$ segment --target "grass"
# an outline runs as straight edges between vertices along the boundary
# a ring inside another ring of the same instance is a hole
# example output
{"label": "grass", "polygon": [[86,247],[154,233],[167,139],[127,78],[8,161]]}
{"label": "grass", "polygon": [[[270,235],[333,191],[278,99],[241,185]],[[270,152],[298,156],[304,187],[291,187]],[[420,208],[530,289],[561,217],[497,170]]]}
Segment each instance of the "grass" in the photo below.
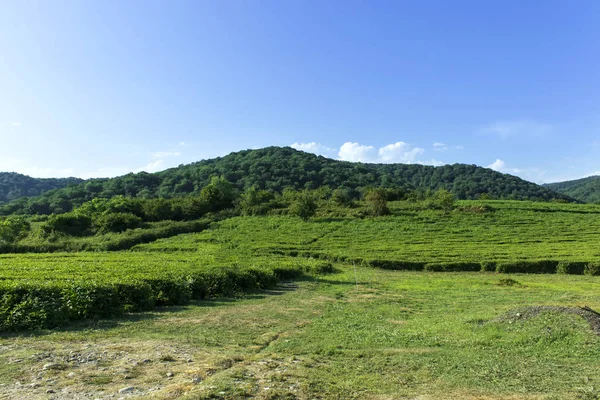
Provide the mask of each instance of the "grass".
{"label": "grass", "polygon": [[[600,338],[582,316],[551,307],[528,313],[529,307],[550,306],[600,308],[600,276],[573,275],[600,263],[600,206],[501,201],[497,202],[460,202],[456,211],[421,210],[407,202],[391,203],[393,216],[361,220],[336,211],[334,216],[323,212],[308,223],[287,216],[237,217],[221,221],[204,231],[169,237],[133,247],[132,251],[90,253],[0,254],[0,287],[40,287],[69,284],[71,288],[93,283],[115,285],[142,282],[157,304],[181,304],[108,319],[99,315],[52,330],[33,330],[0,334],[0,398],[44,398],[47,391],[94,398],[144,396],[162,399],[180,398],[339,399],[600,399]],[[207,272],[248,271],[270,284],[252,284],[232,297],[219,297],[197,302],[193,283]],[[516,274],[510,272],[535,261],[543,272],[558,269],[567,274]],[[449,272],[452,266],[484,265],[492,271],[497,263],[504,275],[491,272]],[[174,281],[173,296],[192,285],[190,295],[180,302],[166,302],[163,291]],[[400,262],[420,264],[422,271],[397,271],[374,268]],[[0,304],[10,304],[11,296],[1,295]],[[119,389],[132,386],[130,394],[118,394]],[[49,363],[61,364],[61,368],[43,368]],[[286,277],[284,271],[298,272]]]}
{"label": "grass", "polygon": [[[510,286],[498,285],[500,278],[494,273],[451,273],[443,274],[358,268],[358,288],[351,267],[338,266],[339,273],[283,286],[279,290],[232,301],[226,299],[199,303],[174,310],[167,308],[126,319],[79,323],[68,330],[19,336],[7,336],[0,340],[0,349],[11,348],[0,353],[0,379],[5,385],[0,391],[10,389],[16,380],[25,381],[42,370],[42,365],[71,353],[93,352],[105,355],[103,364],[69,364],[66,371],[47,371],[42,379],[54,379],[56,388],[79,393],[89,391],[95,381],[108,396],[124,386],[133,386],[143,395],[160,385],[153,393],[158,398],[184,397],[190,399],[221,398],[413,398],[431,399],[486,398],[579,399],[592,397],[600,379],[600,338],[593,333],[584,319],[576,315],[547,312],[528,319],[513,317],[510,311],[529,306],[548,305],[600,307],[600,277],[537,275],[506,275],[521,284]],[[66,379],[68,372],[76,372],[76,379]],[[11,363],[16,357],[25,360],[17,364]],[[38,361],[40,353],[48,357]]]}
{"label": "grass", "polygon": [[391,203],[394,216],[360,219],[349,217],[318,217],[309,223],[283,216],[255,217],[238,217],[219,222],[217,228],[194,234],[185,234],[136,246],[133,250],[166,252],[179,251],[201,252],[212,246],[218,245],[224,250],[246,255],[263,254],[299,255],[345,261],[386,262],[446,263],[459,262],[507,262],[541,260],[588,262],[600,260],[600,207],[593,205],[583,205],[500,201],[470,202],[464,201],[459,206],[483,204],[492,205],[492,212],[474,213],[455,211],[451,213],[435,210],[417,210],[410,208],[410,203],[402,202]]}

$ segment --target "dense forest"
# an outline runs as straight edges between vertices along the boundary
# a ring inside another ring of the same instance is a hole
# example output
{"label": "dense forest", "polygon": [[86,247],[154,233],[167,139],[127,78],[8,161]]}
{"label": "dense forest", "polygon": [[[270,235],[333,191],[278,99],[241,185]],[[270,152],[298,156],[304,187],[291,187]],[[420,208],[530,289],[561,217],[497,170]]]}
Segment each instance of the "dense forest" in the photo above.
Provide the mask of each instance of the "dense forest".
{"label": "dense forest", "polygon": [[473,199],[482,198],[549,201],[554,199],[572,202],[570,197],[510,175],[474,165],[456,164],[436,167],[413,164],[368,164],[339,161],[285,147],[269,147],[264,149],[240,151],[221,157],[184,165],[153,174],[142,172],[109,179],[90,180],[60,189],[53,190],[32,198],[20,198],[0,207],[0,215],[21,214],[47,214],[68,212],[93,198],[110,198],[120,195],[145,199],[182,197],[191,194],[197,194],[210,183],[212,177],[221,176],[241,192],[251,188],[282,192],[284,188],[298,189],[315,189],[326,186],[332,189],[346,188],[353,197],[359,197],[367,187],[394,188],[407,191],[421,191],[444,189],[451,192],[459,199]]}
{"label": "dense forest", "polygon": [[564,194],[577,200],[588,203],[596,203],[600,202],[600,176],[590,176],[582,179],[560,182],[547,184],[543,186],[556,192]]}
{"label": "dense forest", "polygon": [[38,196],[50,190],[63,188],[69,185],[82,183],[83,179],[73,178],[64,178],[58,179],[54,178],[46,179],[34,178],[21,174],[10,172],[0,172],[0,204],[8,202],[24,197],[31,197]]}

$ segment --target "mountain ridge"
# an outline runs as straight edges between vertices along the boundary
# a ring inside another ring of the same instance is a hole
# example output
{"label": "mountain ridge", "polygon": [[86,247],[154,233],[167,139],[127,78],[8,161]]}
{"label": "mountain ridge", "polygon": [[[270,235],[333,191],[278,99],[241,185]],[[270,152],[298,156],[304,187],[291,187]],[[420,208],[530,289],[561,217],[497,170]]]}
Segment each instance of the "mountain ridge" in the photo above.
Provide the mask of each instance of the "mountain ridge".
{"label": "mountain ridge", "polygon": [[447,189],[460,199],[474,199],[483,196],[502,199],[531,200],[553,200],[574,201],[570,197],[516,177],[486,168],[468,164],[454,164],[435,167],[417,164],[385,164],[363,163],[335,160],[287,147],[271,147],[233,152],[225,156],[204,160],[154,173],[132,173],[118,177],[86,180],[70,186],[46,192],[39,196],[14,200],[0,208],[0,214],[6,215],[14,213],[29,214],[45,214],[66,212],[83,203],[97,197],[108,198],[119,195],[147,198],[156,197],[174,197],[197,193],[208,184],[213,176],[223,176],[241,191],[253,187],[281,192],[286,187],[297,189],[316,189],[324,185],[332,188],[343,187],[356,192],[367,187],[397,187],[409,190],[430,190]]}
{"label": "mountain ridge", "polygon": [[36,178],[26,175],[14,172],[0,172],[0,204],[14,200],[23,197],[32,197],[40,195],[51,190],[67,187],[68,185],[82,183],[83,179],[73,177],[63,178]]}
{"label": "mountain ridge", "polygon": [[600,202],[600,176],[596,175],[592,175],[587,177],[573,180],[550,183],[542,185],[558,193],[564,194],[577,200],[587,203],[593,203]]}

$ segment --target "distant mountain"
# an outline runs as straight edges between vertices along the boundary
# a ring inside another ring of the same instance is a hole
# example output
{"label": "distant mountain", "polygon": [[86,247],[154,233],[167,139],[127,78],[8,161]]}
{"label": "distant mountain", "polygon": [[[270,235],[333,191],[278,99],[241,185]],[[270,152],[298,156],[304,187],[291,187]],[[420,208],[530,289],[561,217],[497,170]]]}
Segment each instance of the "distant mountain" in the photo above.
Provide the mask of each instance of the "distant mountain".
{"label": "distant mountain", "polygon": [[146,173],[130,174],[116,178],[91,180],[75,185],[45,193],[41,196],[17,200],[0,208],[0,213],[5,215],[13,213],[42,214],[65,212],[95,197],[109,198],[118,195],[142,197],[171,197],[197,193],[216,175],[223,176],[241,190],[255,186],[259,188],[281,191],[287,187],[298,189],[315,189],[326,185],[332,188],[343,187],[350,189],[360,189],[368,186],[383,187],[401,187],[409,190],[446,189],[451,191],[460,199],[474,199],[484,194],[492,198],[524,200],[545,200],[558,199],[572,201],[569,197],[511,175],[504,174],[475,165],[457,164],[437,167],[414,164],[370,164],[339,161],[285,147],[269,147],[261,149],[236,152],[223,157],[205,160],[152,174]]}
{"label": "distant mountain", "polygon": [[600,202],[600,176],[592,176],[575,180],[553,183],[542,185],[545,187],[556,192],[561,193],[580,201],[588,203],[593,203]]}
{"label": "distant mountain", "polygon": [[63,188],[69,185],[82,183],[84,181],[78,178],[46,179],[35,178],[17,173],[0,172],[0,204],[4,203],[24,197],[29,197],[38,196],[50,190]]}

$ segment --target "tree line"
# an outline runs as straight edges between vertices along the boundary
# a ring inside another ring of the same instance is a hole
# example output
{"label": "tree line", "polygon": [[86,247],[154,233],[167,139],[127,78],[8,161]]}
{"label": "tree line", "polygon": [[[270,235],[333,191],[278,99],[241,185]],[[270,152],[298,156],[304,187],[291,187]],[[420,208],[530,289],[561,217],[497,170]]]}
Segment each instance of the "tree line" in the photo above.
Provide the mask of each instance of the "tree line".
{"label": "tree line", "polygon": [[374,187],[404,191],[448,190],[458,199],[476,199],[480,198],[548,201],[553,199],[572,201],[570,197],[513,176],[473,165],[457,164],[436,167],[412,164],[372,164],[356,163],[334,160],[284,147],[271,147],[263,149],[242,151],[222,157],[181,166],[152,174],[142,172],[109,179],[95,179],[46,192],[39,196],[14,200],[0,207],[0,215],[22,214],[27,215],[45,215],[69,212],[94,198],[109,199],[115,196],[122,196],[143,199],[184,197],[190,195],[199,195],[204,187],[210,184],[212,177],[221,176],[241,193],[253,188],[281,193],[286,189],[299,190],[313,190],[323,187],[345,189],[351,197],[358,198],[365,188]]}

